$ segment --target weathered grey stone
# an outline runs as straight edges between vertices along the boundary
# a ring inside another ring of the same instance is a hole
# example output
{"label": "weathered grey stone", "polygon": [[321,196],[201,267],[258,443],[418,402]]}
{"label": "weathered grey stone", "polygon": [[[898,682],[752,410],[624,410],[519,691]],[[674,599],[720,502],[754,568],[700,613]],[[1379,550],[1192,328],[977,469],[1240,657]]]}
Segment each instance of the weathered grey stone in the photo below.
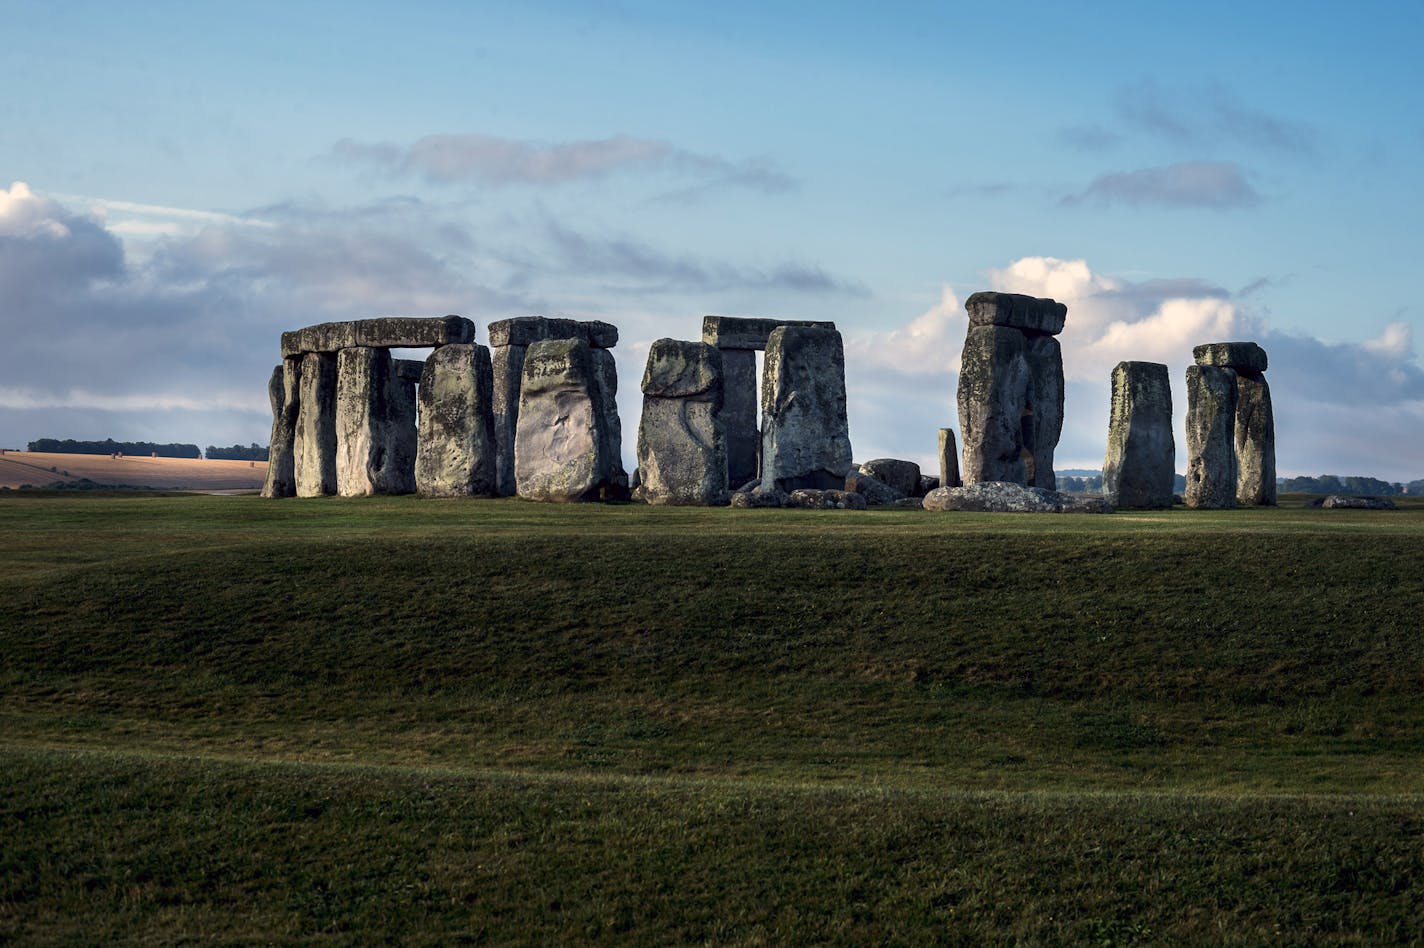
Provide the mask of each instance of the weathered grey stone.
{"label": "weathered grey stone", "polygon": [[788,506],[790,500],[789,495],[785,492],[773,489],[765,491],[758,489],[749,491],[738,491],[731,494],[730,505],[737,508],[776,508]]}
{"label": "weathered grey stone", "polygon": [[890,505],[897,508],[912,509],[923,509],[924,499],[922,496],[911,497],[903,498]]}
{"label": "weathered grey stone", "polygon": [[1196,346],[1193,351],[1195,363],[1199,365],[1225,367],[1240,371],[1248,371],[1260,373],[1267,371],[1268,360],[1266,352],[1255,342],[1220,342]]}
{"label": "weathered grey stone", "polygon": [[606,474],[604,414],[596,400],[592,351],[583,339],[543,340],[529,346],[524,359],[515,442],[515,476],[519,496],[530,500],[565,502],[596,499]]}
{"label": "weathered grey stone", "polygon": [[617,326],[601,321],[580,321],[567,318],[532,316],[499,320],[488,325],[491,346],[496,348],[510,345],[527,346],[535,342],[553,339],[581,338],[593,348],[607,349],[616,347],[619,336]]}
{"label": "weathered grey stone", "polygon": [[416,488],[421,495],[433,497],[490,496],[496,493],[492,371],[489,350],[482,345],[460,344],[437,348],[426,360],[418,389],[419,411],[418,438],[415,471]]}
{"label": "weathered grey stone", "polygon": [[345,348],[361,347],[382,348],[416,348],[473,342],[476,324],[466,318],[452,315],[438,318],[412,317],[388,317],[318,324],[282,334],[282,351],[284,357],[307,352],[336,352]]}
{"label": "weathered grey stone", "polygon": [[1026,484],[1049,490],[1056,490],[1056,475],[1054,469],[1054,456],[1061,433],[1064,413],[1064,376],[1059,342],[1055,337],[1028,335],[1025,346],[1025,358],[1029,367],[1030,381],[1023,427],[1025,442]]}
{"label": "weathered grey stone", "polygon": [[644,396],[638,436],[638,468],[641,480],[635,496],[651,504],[715,506],[729,502],[725,432],[721,420],[722,394],[722,353],[715,347],[699,342],[659,339],[652,344],[642,382]]}
{"label": "weathered grey stone", "polygon": [[309,497],[329,495],[336,493],[336,355],[328,352],[310,352],[300,357],[298,412],[294,454],[294,473],[297,497]]}
{"label": "weathered grey stone", "polygon": [[905,493],[864,472],[864,465],[861,469],[849,471],[845,481],[845,490],[862,495],[868,504],[874,506],[884,506],[891,505],[906,498]]}
{"label": "weathered grey stone", "polygon": [[1063,331],[1067,310],[1066,305],[1047,298],[1037,298],[1019,294],[992,292],[976,292],[969,297],[965,304],[971,326],[999,326],[1021,330],[1029,333],[1055,335]]}
{"label": "weathered grey stone", "polygon": [[1175,446],[1172,424],[1171,392],[1167,365],[1147,362],[1123,361],[1116,366],[1112,375],[1112,398],[1109,429],[1103,471],[1103,493],[1108,502],[1119,508],[1166,508],[1172,506],[1175,474]]}
{"label": "weathered grey stone", "polygon": [[872,477],[890,487],[903,497],[915,495],[918,488],[921,472],[918,464],[910,461],[890,458],[879,458],[859,464],[859,471]]}
{"label": "weathered grey stone", "polygon": [[1383,498],[1348,495],[1330,495],[1319,505],[1325,509],[1358,509],[1381,510],[1397,510],[1397,506],[1393,501]]}
{"label": "weathered grey stone", "polygon": [[[930,475],[921,475],[917,489],[914,496],[918,498],[923,498],[928,492],[941,486],[941,478]],[[949,486],[960,486],[957,484]]]}
{"label": "weathered grey stone", "polygon": [[1236,496],[1238,504],[1244,506],[1275,506],[1277,498],[1274,420],[1269,386],[1261,373],[1240,369],[1237,374],[1237,396],[1235,422],[1235,443],[1238,471]]}
{"label": "weathered grey stone", "polygon": [[581,322],[581,327],[590,346],[596,349],[608,349],[615,348],[619,340],[619,329],[614,325],[606,322],[594,320]]}
{"label": "weathered grey stone", "polygon": [[402,359],[393,359],[393,368],[396,378],[408,383],[415,384],[420,383],[426,364],[426,360]]}
{"label": "weathered grey stone", "polygon": [[289,357],[275,368],[269,382],[269,397],[273,412],[273,423],[269,446],[269,456],[267,476],[262,491],[262,496],[272,498],[290,497],[296,495],[295,464],[295,439],[299,410],[299,383],[301,357]]}
{"label": "weathered grey stone", "polygon": [[388,349],[356,346],[337,353],[336,416],[337,448],[337,492],[345,497],[412,493],[415,489],[414,470],[417,445],[416,426],[415,386],[398,378]]}
{"label": "weathered grey stone", "polygon": [[720,349],[723,359],[723,400],[722,418],[726,435],[729,485],[739,486],[757,478],[760,470],[761,433],[757,421],[759,394],[757,385],[756,356],[754,349]]}
{"label": "weathered grey stone", "polygon": [[1187,368],[1186,383],[1188,402],[1186,429],[1188,452],[1185,499],[1187,506],[1197,508],[1230,508],[1236,506],[1237,470],[1234,436],[1237,390],[1236,374],[1232,369],[1213,366],[1192,365]]}
{"label": "weathered grey stone", "polygon": [[507,345],[496,348],[492,352],[493,405],[496,459],[496,492],[498,496],[513,496],[517,493],[514,466],[514,450],[523,367],[527,350],[526,346]]}
{"label": "weathered grey stone", "polygon": [[593,371],[592,393],[595,406],[601,417],[600,429],[604,440],[601,455],[604,467],[600,474],[600,498],[606,500],[627,500],[630,496],[629,479],[623,464],[621,420],[616,399],[618,387],[616,359],[607,349],[591,348],[590,358]]}
{"label": "weathered grey stone", "polygon": [[963,441],[963,465],[961,473],[965,485],[985,481],[1026,483],[1026,467],[1024,457],[1024,414],[1027,409],[1031,375],[1025,352],[1026,338],[1020,330],[1000,326],[970,326],[966,335],[958,386],[958,409]]}
{"label": "weathered grey stone", "polygon": [[826,321],[787,320],[771,318],[723,317],[708,315],[703,319],[702,332],[702,341],[722,349],[763,350],[767,348],[771,332],[781,326],[792,326],[836,329],[834,322]]}
{"label": "weathered grey stone", "polygon": [[961,486],[957,443],[953,429],[947,428],[940,428],[938,434],[939,482],[934,486],[956,487]]}
{"label": "weathered grey stone", "polygon": [[760,487],[761,483],[760,478],[756,478],[743,484],[735,489],[735,492],[744,493],[755,491]]}
{"label": "weathered grey stone", "polygon": [[791,491],[786,506],[813,509],[864,509],[868,506],[866,499],[862,494],[832,489],[810,489],[804,488]]}
{"label": "weathered grey stone", "polygon": [[783,326],[771,332],[765,359],[762,392],[762,483],[785,491],[799,488],[842,489],[852,458],[846,410],[845,367],[841,336],[835,329]]}
{"label": "weathered grey stone", "polygon": [[1012,513],[1112,513],[1113,507],[1100,498],[1086,498],[1014,483],[985,481],[954,488],[938,488],[928,493],[923,499],[923,509],[930,511],[958,511]]}

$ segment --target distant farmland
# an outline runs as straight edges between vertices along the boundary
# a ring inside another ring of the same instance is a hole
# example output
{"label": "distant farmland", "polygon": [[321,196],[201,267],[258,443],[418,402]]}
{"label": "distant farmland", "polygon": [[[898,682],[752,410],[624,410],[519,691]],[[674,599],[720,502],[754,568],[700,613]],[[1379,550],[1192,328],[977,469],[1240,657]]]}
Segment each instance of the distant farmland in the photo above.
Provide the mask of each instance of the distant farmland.
{"label": "distant farmland", "polygon": [[78,484],[85,479],[101,485],[177,490],[260,490],[266,475],[267,463],[261,462],[141,457],[130,456],[88,455],[8,451],[0,456],[0,487],[18,488],[23,485],[50,486],[56,483]]}

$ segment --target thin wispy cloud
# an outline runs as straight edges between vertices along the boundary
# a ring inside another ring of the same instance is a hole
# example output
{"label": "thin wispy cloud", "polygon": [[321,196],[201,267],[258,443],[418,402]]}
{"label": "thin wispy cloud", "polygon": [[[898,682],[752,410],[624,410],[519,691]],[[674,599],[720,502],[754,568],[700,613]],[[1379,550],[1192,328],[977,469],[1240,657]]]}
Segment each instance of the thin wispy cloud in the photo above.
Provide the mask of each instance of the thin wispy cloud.
{"label": "thin wispy cloud", "polygon": [[1122,135],[1097,124],[1088,124],[1064,127],[1057,132],[1057,138],[1061,143],[1081,151],[1090,152],[1105,151],[1117,145],[1122,139]]}
{"label": "thin wispy cloud", "polygon": [[1066,206],[1155,206],[1171,208],[1201,208],[1221,210],[1252,207],[1263,199],[1250,182],[1244,170],[1234,162],[1191,161],[1165,166],[1105,174],[1092,181],[1082,192],[1064,196],[1060,202]]}
{"label": "thin wispy cloud", "polygon": [[333,145],[332,154],[340,159],[372,166],[390,174],[418,176],[434,184],[476,183],[496,187],[515,185],[549,187],[604,179],[617,174],[654,171],[692,179],[696,185],[680,193],[689,194],[704,187],[738,187],[766,193],[782,193],[796,186],[795,180],[763,158],[736,161],[680,148],[666,141],[618,135],[602,139],[544,142],[473,133],[428,135],[407,146],[390,143],[365,143],[346,138]]}
{"label": "thin wispy cloud", "polygon": [[1306,156],[1316,150],[1318,136],[1313,127],[1304,122],[1271,114],[1244,102],[1230,89],[1219,82],[1197,89],[1169,89],[1153,81],[1145,81],[1119,88],[1114,105],[1116,116],[1127,127],[1174,143],[1195,146],[1227,144]]}

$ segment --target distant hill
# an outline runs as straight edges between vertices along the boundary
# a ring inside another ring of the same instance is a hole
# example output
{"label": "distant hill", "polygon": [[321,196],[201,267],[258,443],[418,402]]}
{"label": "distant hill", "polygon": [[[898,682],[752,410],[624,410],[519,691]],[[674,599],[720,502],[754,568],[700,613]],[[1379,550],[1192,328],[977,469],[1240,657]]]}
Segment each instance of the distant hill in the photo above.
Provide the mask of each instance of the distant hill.
{"label": "distant hill", "polygon": [[109,454],[91,455],[7,451],[0,455],[0,488],[53,487],[80,489],[99,487],[144,488],[175,490],[260,490],[266,477],[267,463],[259,461],[205,460],[194,458],[155,458],[148,455],[113,457]]}

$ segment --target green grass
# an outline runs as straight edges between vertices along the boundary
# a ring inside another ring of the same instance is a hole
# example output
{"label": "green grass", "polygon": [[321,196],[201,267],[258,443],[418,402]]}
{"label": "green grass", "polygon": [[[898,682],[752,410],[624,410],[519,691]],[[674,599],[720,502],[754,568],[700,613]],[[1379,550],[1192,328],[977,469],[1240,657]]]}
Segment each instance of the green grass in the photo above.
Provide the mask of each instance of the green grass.
{"label": "green grass", "polygon": [[284,940],[335,934],[358,938],[698,941],[881,940],[1263,941],[1381,942],[1424,930],[1424,504],[1393,512],[1313,510],[1170,511],[1097,517],[707,510],[384,499],[268,502],[253,497],[0,495],[0,940],[177,937]]}

